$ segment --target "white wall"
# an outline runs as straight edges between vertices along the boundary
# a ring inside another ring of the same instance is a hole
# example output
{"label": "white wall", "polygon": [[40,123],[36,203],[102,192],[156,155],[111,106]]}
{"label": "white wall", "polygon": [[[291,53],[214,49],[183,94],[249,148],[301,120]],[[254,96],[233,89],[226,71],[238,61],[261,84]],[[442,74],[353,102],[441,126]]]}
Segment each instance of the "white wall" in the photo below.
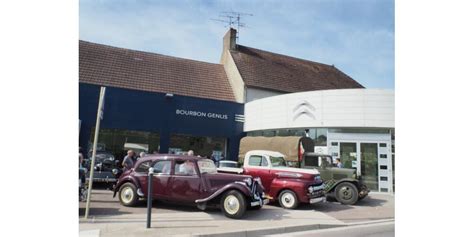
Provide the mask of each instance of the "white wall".
{"label": "white wall", "polygon": [[255,100],[278,95],[284,94],[280,92],[275,92],[275,91],[259,89],[255,88],[251,88],[247,87],[246,92],[246,102],[250,102]]}
{"label": "white wall", "polygon": [[270,129],[311,127],[373,127],[394,128],[394,94],[393,90],[376,89],[338,89],[334,90],[325,90],[295,93],[280,95],[252,101],[245,104],[245,120],[244,131],[250,131]]}
{"label": "white wall", "polygon": [[245,92],[244,88],[244,82],[232,57],[229,51],[230,50],[225,50],[222,54],[221,60],[221,64],[223,64],[226,74],[234,94],[236,101],[236,102],[243,103],[245,102],[245,98],[244,96]]}

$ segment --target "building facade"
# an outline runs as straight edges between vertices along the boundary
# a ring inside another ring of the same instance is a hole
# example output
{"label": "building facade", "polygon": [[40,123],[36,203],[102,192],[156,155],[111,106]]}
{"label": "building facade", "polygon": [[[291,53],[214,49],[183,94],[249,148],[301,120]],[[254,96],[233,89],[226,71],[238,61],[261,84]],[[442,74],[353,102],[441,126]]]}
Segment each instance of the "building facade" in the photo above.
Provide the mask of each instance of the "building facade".
{"label": "building facade", "polygon": [[315,151],[320,153],[329,154],[336,158],[340,158],[344,168],[354,168],[371,190],[383,192],[394,192],[394,186],[394,94],[392,90],[369,89],[338,89],[293,93],[270,97],[249,102],[245,104],[245,123],[244,130],[248,136],[310,136],[316,144]]}
{"label": "building facade", "polygon": [[179,153],[193,150],[195,154],[208,157],[213,156],[229,159],[237,157],[240,138],[244,136],[242,119],[245,105],[236,102],[222,65],[213,64],[120,48],[80,41],[79,113],[80,125],[79,145],[88,151],[93,140],[100,86],[108,87],[106,91],[103,117],[99,134],[99,143],[101,148],[114,154],[119,158],[123,157],[128,149],[132,149],[149,153]]}
{"label": "building facade", "polygon": [[354,168],[371,190],[385,192],[394,192],[395,135],[394,116],[394,93],[390,90],[367,89],[333,65],[310,61],[237,44],[236,30],[230,29],[224,36],[220,63],[216,64],[121,48],[80,41],[79,46],[80,146],[89,147],[94,134],[95,119],[100,86],[106,86],[105,109],[99,137],[100,146],[122,157],[128,148],[142,149],[150,153],[178,153],[190,150],[201,156],[219,156],[231,160],[237,160],[240,139],[244,136],[309,136],[315,140],[316,151],[329,154],[341,159],[345,167]]}

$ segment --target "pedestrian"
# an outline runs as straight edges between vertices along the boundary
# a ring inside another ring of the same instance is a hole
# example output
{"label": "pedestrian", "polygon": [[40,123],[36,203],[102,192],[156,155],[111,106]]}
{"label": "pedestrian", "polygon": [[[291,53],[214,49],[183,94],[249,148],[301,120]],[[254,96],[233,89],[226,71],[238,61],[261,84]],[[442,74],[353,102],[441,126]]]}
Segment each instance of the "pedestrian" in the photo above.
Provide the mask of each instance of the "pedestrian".
{"label": "pedestrian", "polygon": [[145,157],[146,155],[146,154],[143,150],[141,153],[140,151],[139,157],[136,159],[138,160]]}
{"label": "pedestrian", "polygon": [[340,158],[336,158],[336,167],[338,168],[342,168],[342,164]]}
{"label": "pedestrian", "polygon": [[133,150],[129,150],[128,149],[127,154],[124,158],[122,162],[122,165],[124,169],[124,171],[131,169],[133,167],[134,163],[133,159],[134,155],[134,151]]}
{"label": "pedestrian", "polygon": [[79,153],[79,168],[83,168],[83,160],[84,162],[83,154],[81,153]]}
{"label": "pedestrian", "polygon": [[189,156],[194,156],[194,151],[193,150],[189,150],[187,154]]}

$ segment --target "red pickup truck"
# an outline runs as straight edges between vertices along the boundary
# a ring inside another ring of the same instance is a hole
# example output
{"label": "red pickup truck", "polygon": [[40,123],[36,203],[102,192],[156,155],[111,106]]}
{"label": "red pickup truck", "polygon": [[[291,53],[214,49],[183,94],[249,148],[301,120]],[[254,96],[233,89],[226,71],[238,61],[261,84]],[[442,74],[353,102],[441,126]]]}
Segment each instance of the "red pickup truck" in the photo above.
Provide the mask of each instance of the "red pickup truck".
{"label": "red pickup truck", "polygon": [[254,177],[259,177],[262,184],[268,197],[272,201],[278,201],[283,208],[294,209],[301,203],[308,203],[312,204],[324,201],[326,198],[324,192],[324,185],[319,173],[317,170],[301,169],[297,168],[287,167],[283,154],[277,152],[262,150],[252,150],[245,154],[244,162],[242,168],[232,168],[228,167],[218,168],[218,172],[225,173],[235,173],[247,175]]}

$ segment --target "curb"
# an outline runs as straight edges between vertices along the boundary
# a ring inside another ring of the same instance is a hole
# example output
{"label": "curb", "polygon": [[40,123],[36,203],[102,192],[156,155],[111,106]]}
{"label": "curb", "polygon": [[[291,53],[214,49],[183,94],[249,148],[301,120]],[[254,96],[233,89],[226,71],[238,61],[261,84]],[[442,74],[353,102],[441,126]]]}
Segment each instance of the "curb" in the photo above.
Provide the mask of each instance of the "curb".
{"label": "curb", "polygon": [[395,218],[390,218],[386,219],[382,219],[369,221],[355,222],[351,223],[347,223],[347,226],[356,226],[360,225],[375,224],[379,223],[394,222],[395,220]]}
{"label": "curb", "polygon": [[333,228],[340,227],[345,227],[349,224],[311,224],[309,225],[291,226],[260,229],[250,230],[245,230],[229,232],[224,232],[205,234],[193,234],[192,237],[215,237],[219,236],[226,237],[253,237],[265,235],[280,234],[295,232],[312,230]]}

